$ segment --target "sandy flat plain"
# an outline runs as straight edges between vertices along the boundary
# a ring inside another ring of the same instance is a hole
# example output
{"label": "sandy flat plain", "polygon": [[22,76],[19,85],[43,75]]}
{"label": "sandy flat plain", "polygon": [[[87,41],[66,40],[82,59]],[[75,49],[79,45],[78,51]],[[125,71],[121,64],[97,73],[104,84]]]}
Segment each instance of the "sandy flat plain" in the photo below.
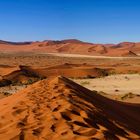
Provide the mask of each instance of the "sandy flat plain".
{"label": "sandy flat plain", "polygon": [[113,75],[101,78],[89,79],[79,79],[73,80],[80,84],[91,90],[103,91],[104,92],[110,94],[123,94],[131,92],[135,94],[139,94],[140,96],[140,75],[138,74],[116,74],[118,75]]}
{"label": "sandy flat plain", "polygon": [[120,101],[132,103],[140,103],[140,75],[138,74],[116,74],[118,75],[113,75],[101,78],[89,79],[74,79],[74,81],[83,86],[93,91],[97,91],[102,95],[109,98]]}
{"label": "sandy flat plain", "polygon": [[68,54],[64,53],[66,54],[62,53],[63,54],[59,53],[39,53],[41,54],[45,54],[54,56],[65,57],[74,57],[87,58],[99,58],[103,59],[101,58],[106,59],[140,59],[140,57],[136,56],[138,57],[123,57],[117,56],[119,57],[111,56],[113,57],[109,56],[101,56],[95,55],[97,56],[93,55],[89,55],[75,54]]}

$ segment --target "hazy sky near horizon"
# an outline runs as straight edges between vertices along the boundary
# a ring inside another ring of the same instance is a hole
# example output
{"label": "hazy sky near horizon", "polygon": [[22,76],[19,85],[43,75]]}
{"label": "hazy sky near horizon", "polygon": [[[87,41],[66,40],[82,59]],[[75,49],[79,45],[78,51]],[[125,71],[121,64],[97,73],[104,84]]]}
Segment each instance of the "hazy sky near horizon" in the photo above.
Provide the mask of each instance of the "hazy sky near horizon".
{"label": "hazy sky near horizon", "polygon": [[0,0],[0,40],[19,41],[29,41],[46,40],[50,39],[55,40],[68,39],[72,38],[79,39],[85,41],[99,43],[116,43],[124,41],[129,41],[140,42],[140,0]]}

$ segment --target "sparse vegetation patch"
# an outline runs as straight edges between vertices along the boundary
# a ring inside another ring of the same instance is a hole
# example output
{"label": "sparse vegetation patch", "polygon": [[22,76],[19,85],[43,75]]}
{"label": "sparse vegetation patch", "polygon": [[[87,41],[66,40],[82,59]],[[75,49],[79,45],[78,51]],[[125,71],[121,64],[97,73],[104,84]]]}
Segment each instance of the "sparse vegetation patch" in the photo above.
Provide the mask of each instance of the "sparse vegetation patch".
{"label": "sparse vegetation patch", "polygon": [[88,81],[82,81],[80,84],[84,86],[85,85],[89,85],[91,83]]}

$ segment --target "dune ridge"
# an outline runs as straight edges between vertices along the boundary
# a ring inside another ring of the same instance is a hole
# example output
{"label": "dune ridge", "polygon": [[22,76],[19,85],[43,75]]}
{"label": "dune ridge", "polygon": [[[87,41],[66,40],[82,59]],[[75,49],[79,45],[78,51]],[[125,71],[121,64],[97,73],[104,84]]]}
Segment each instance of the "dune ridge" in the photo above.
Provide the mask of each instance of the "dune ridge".
{"label": "dune ridge", "polygon": [[38,82],[21,91],[20,92],[1,100],[0,105],[0,139],[7,140],[45,140],[54,140],[58,139],[62,140],[81,140],[102,139],[117,140],[121,139],[125,140],[132,139],[140,139],[140,104],[128,104],[115,101],[111,100],[100,95],[98,95],[96,91],[91,91],[83,87],[64,77],[60,76],[46,79]]}
{"label": "dune ridge", "polygon": [[127,104],[111,100],[104,97],[100,95],[98,95],[96,91],[91,91],[83,87],[64,77],[60,76],[59,77],[46,79],[36,83],[27,88],[20,92],[1,100],[0,105],[0,139],[7,140],[39,140],[45,140],[43,139],[52,140],[60,139],[75,140],[105,139],[111,139],[115,140],[124,139],[139,139],[140,133],[140,118],[139,120],[140,112],[140,104]]}

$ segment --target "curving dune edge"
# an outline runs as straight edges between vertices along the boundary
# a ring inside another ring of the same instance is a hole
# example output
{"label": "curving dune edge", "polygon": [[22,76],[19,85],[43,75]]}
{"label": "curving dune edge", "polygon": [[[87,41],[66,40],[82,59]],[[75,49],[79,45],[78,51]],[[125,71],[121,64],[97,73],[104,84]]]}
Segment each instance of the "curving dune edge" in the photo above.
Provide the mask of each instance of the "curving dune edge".
{"label": "curving dune edge", "polygon": [[111,100],[100,95],[95,91],[91,91],[83,87],[64,77],[60,76],[59,77],[51,78],[40,81],[21,91],[20,92],[8,97],[1,100],[0,105],[0,140],[92,140],[97,139],[102,140],[106,139],[111,140],[117,140],[140,139],[140,104],[128,104],[115,101]]}

